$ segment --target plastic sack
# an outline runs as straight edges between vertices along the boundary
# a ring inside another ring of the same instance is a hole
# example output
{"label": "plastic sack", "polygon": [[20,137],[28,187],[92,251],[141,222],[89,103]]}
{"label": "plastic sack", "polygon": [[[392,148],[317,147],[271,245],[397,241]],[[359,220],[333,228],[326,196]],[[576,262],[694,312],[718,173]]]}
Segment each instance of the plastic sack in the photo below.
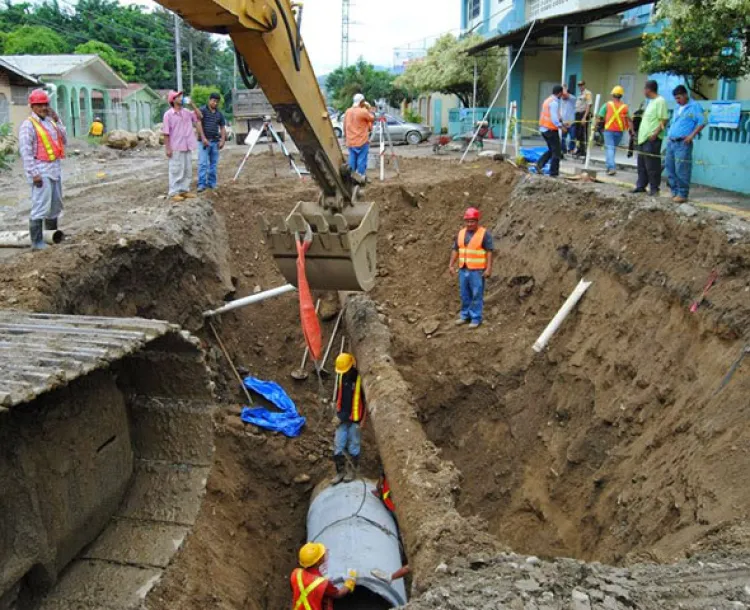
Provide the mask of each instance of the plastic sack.
{"label": "plastic sack", "polygon": [[280,409],[280,411],[271,411],[263,407],[250,408],[246,407],[242,410],[241,417],[242,421],[269,430],[281,433],[288,437],[298,437],[307,420],[299,414],[294,403],[281,386],[274,382],[261,380],[248,376],[243,381],[246,388],[260,395]]}
{"label": "plastic sack", "polygon": [[308,349],[314,361],[318,362],[322,355],[322,338],[320,325],[305,271],[305,255],[311,244],[312,236],[309,232],[304,241],[295,238],[298,254],[297,263],[300,316],[303,332]]}
{"label": "plastic sack", "polygon": [[[528,169],[532,173],[537,173],[536,164],[547,151],[549,149],[545,146],[543,147],[520,147],[520,154],[530,165]],[[549,161],[543,168],[543,173],[549,174],[550,166]]]}

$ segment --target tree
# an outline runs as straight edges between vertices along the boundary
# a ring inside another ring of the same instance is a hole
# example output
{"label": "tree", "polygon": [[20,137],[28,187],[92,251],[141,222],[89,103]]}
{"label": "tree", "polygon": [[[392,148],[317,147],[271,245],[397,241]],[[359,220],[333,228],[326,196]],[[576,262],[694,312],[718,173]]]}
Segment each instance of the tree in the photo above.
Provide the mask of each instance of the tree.
{"label": "tree", "polygon": [[[211,93],[217,93],[221,94],[220,88],[215,85],[206,86],[200,85],[195,85],[190,94],[191,97],[196,106],[200,107],[207,104]],[[224,104],[223,95],[219,102],[219,108],[223,110]]]}
{"label": "tree", "polygon": [[750,72],[750,56],[747,51],[750,40],[750,0],[664,0],[659,6],[657,17],[667,21],[660,33],[644,35],[640,56],[640,69],[647,73],[663,72],[684,77],[687,85],[696,95],[706,99],[702,89],[708,80],[741,78]]}
{"label": "tree", "polygon": [[56,54],[65,53],[67,45],[61,36],[49,28],[41,26],[30,26],[26,25],[18,28],[6,35],[4,42],[4,53],[10,55],[20,55],[24,54],[39,55]]}
{"label": "tree", "polygon": [[78,45],[74,51],[75,54],[86,55],[94,54],[99,56],[103,60],[125,80],[132,82],[135,76],[135,66],[133,62],[120,56],[110,45],[96,40],[92,40],[88,42]]}
{"label": "tree", "polygon": [[481,36],[475,34],[459,40],[449,33],[440,37],[428,51],[424,58],[409,64],[404,72],[396,81],[397,86],[422,93],[437,92],[456,95],[465,107],[470,107],[472,103],[474,80],[474,65],[476,60],[478,73],[477,92],[477,106],[486,106],[490,101],[499,68],[499,51],[493,49],[481,55],[469,56],[466,50],[483,40]]}
{"label": "tree", "polygon": [[353,96],[357,93],[362,93],[368,101],[373,102],[384,98],[392,106],[397,106],[406,96],[405,90],[394,87],[395,77],[387,71],[375,69],[373,65],[366,62],[361,57],[355,64],[342,68],[338,68],[329,74],[326,80],[326,86],[330,94],[333,106],[341,112],[351,105]]}

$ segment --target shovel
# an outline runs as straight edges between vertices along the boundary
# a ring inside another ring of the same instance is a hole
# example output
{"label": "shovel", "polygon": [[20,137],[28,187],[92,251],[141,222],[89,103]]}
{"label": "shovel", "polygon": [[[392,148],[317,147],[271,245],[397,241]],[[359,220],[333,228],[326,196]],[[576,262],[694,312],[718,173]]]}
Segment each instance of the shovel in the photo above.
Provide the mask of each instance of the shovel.
{"label": "shovel", "polygon": [[[308,373],[306,369],[306,365],[309,354],[309,347],[306,346],[301,364],[299,368],[291,372],[291,377],[295,380],[300,381],[305,381],[308,377]],[[316,304],[315,313],[318,314],[321,302],[319,298]]]}

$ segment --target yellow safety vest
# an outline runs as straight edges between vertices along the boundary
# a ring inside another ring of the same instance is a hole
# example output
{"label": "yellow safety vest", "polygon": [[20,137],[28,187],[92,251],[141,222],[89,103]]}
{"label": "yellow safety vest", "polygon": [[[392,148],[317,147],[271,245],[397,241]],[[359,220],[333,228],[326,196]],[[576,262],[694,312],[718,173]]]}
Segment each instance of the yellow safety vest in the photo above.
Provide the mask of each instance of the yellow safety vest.
{"label": "yellow safety vest", "polygon": [[52,162],[64,158],[64,145],[62,141],[62,135],[59,129],[55,126],[58,133],[58,142],[53,141],[44,127],[34,116],[30,116],[29,118],[37,134],[37,150],[36,159],[42,161],[47,161]]}

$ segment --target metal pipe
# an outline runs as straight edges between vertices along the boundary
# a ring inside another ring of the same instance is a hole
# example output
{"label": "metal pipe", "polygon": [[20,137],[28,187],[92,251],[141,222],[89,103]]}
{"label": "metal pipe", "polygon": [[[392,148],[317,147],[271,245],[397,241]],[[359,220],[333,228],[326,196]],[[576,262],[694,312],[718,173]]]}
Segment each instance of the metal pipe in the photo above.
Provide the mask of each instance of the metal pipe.
{"label": "metal pipe", "polygon": [[328,344],[321,363],[321,367],[324,368],[329,357],[333,342],[339,328],[344,312],[345,307],[342,307],[337,317],[337,319]]}
{"label": "metal pipe", "polygon": [[258,293],[244,298],[233,300],[224,306],[214,310],[209,310],[203,313],[203,317],[211,317],[220,314],[252,304],[256,303],[296,290],[296,287],[290,284],[287,284],[282,286]]}
{"label": "metal pipe", "polygon": [[345,581],[349,570],[357,570],[357,588],[362,587],[386,601],[391,607],[405,605],[407,598],[403,580],[386,583],[372,576],[372,570],[378,570],[391,574],[402,567],[398,530],[392,515],[372,492],[377,488],[372,481],[359,479],[352,482],[331,486],[326,482],[318,486],[313,495],[307,518],[308,541],[323,543],[329,551],[326,576],[335,584],[339,585]]}
{"label": "metal pipe", "polygon": [[566,84],[567,59],[568,43],[568,27],[567,24],[564,28],[563,40],[562,61],[562,69],[561,84],[565,86]]}
{"label": "metal pipe", "polygon": [[[2,231],[0,234],[0,247],[20,248],[31,247],[31,241],[28,231]],[[61,243],[64,238],[64,233],[60,230],[44,230],[43,235],[45,243],[52,245]]]}

